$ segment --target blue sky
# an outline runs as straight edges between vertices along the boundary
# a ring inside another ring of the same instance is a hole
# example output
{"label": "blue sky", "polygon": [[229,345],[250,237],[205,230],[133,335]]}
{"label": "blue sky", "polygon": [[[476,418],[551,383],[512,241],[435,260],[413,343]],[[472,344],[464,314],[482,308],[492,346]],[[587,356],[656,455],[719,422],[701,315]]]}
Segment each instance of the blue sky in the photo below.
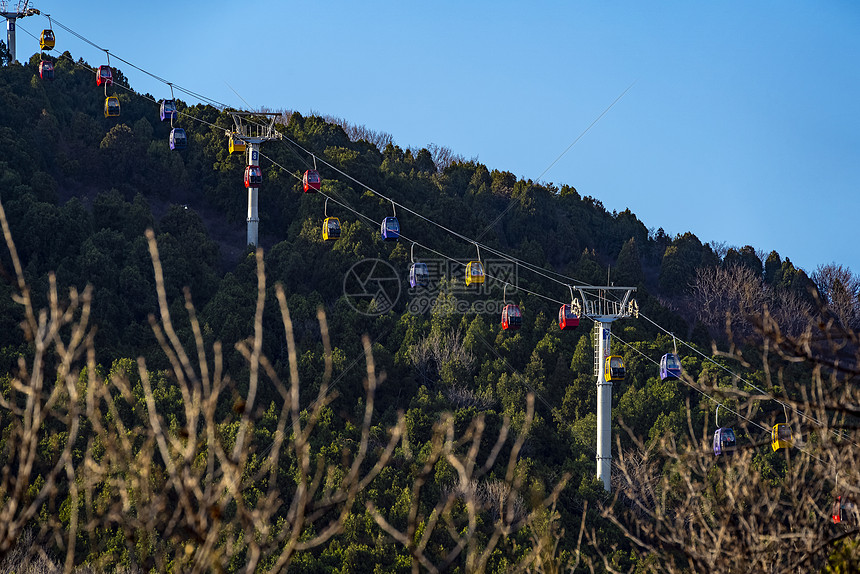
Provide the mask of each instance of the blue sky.
{"label": "blue sky", "polygon": [[[540,180],[571,185],[613,210],[631,209],[649,228],[662,228],[671,235],[691,231],[703,241],[777,251],[811,273],[821,263],[838,262],[860,274],[857,217],[860,189],[860,5],[854,1],[597,2],[327,2],[179,2],[167,4],[44,0],[34,6],[111,52],[173,82],[230,105],[288,109],[334,115],[390,134],[403,148],[435,144],[523,178],[535,179],[630,86],[627,92]],[[58,47],[93,64],[105,62],[97,50],[55,27]],[[133,69],[119,65],[136,90],[165,98],[170,89]],[[34,39],[18,32],[19,60],[38,50]],[[33,16],[19,22],[19,27],[38,33],[47,20]]]}

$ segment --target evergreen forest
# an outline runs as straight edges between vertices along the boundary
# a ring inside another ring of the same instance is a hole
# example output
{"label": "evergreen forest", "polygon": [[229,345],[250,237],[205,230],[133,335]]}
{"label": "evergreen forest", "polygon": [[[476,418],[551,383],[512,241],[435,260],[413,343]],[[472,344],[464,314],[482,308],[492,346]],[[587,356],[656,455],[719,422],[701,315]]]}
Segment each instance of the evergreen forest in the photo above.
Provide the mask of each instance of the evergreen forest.
{"label": "evergreen forest", "polygon": [[[104,117],[105,92],[95,85],[92,67],[67,52],[54,60],[54,80],[39,79],[40,55],[0,68],[0,194],[6,239],[0,257],[0,557],[69,571],[536,572],[850,571],[860,563],[856,514],[835,525],[830,512],[835,497],[858,498],[858,343],[860,279],[836,263],[805,272],[780,253],[700,241],[692,231],[669,237],[658,224],[603,205],[598,191],[521,179],[437,146],[402,148],[387,135],[337,119],[283,110],[274,126],[284,137],[262,144],[259,249],[246,245],[245,154],[229,152],[230,110],[176,100],[188,148],[171,151],[155,95],[134,93],[119,68],[113,69],[121,116]],[[580,296],[567,285],[632,286],[639,313],[612,323],[612,353],[623,357],[626,375],[612,385],[613,489],[608,493],[596,475],[597,397],[594,322],[583,315],[576,330],[559,330],[558,307]],[[715,457],[711,445],[718,405],[720,426],[733,427],[739,448],[734,458]],[[401,241],[382,241],[378,222],[393,214],[389,198],[397,202]],[[684,376],[662,381],[657,363],[673,351],[680,357]],[[771,426],[791,422],[795,446],[772,450]],[[421,260],[431,268],[430,286],[410,288],[409,263]],[[503,330],[499,315],[507,303],[518,305],[524,318],[519,330]],[[479,256],[487,272],[485,284],[466,286],[464,266]],[[316,165],[322,178],[320,193],[303,193],[302,174]],[[339,217],[341,236],[325,242],[320,231],[326,216]],[[362,279],[383,277],[385,293],[369,293]]]}

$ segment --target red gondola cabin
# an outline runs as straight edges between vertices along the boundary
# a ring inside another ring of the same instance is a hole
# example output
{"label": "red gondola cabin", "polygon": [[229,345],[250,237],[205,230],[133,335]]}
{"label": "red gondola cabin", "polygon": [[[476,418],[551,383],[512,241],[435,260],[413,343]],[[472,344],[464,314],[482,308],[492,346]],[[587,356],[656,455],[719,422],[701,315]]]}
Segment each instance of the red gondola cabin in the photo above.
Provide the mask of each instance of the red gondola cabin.
{"label": "red gondola cabin", "polygon": [[42,60],[44,61],[40,61],[39,68],[39,74],[41,79],[52,80],[54,79],[54,68],[52,62],[47,60]]}
{"label": "red gondola cabin", "polygon": [[321,186],[321,179],[319,173],[314,169],[305,171],[303,178],[303,191],[306,193],[313,193],[320,190]]}
{"label": "red gondola cabin", "polygon": [[503,308],[502,315],[502,326],[503,330],[518,330],[522,324],[522,315],[518,305],[508,304]]}
{"label": "red gondola cabin", "polygon": [[96,74],[96,83],[98,87],[104,85],[108,86],[112,85],[113,81],[112,76],[112,72],[110,66],[105,65],[101,65],[98,70]]}
{"label": "red gondola cabin", "polygon": [[579,326],[579,317],[576,312],[570,304],[565,304],[560,307],[558,318],[558,322],[560,330],[569,330],[574,329]]}
{"label": "red gondola cabin", "polygon": [[262,180],[262,172],[259,166],[250,165],[246,167],[244,178],[244,183],[246,188],[257,187],[261,186]]}

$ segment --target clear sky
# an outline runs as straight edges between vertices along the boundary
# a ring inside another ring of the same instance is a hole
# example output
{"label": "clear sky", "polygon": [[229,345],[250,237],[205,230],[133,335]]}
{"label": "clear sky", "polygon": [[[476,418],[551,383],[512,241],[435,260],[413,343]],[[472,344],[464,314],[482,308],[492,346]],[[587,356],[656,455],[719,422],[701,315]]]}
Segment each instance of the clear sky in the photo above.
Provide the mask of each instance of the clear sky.
{"label": "clear sky", "polygon": [[[401,147],[446,146],[461,155],[524,178],[569,185],[602,201],[609,211],[629,208],[650,228],[662,228],[671,235],[691,231],[703,241],[777,251],[811,273],[821,263],[838,262],[860,274],[857,215],[860,204],[860,1],[800,1],[643,2],[639,0],[531,2],[438,0],[434,2],[370,1],[147,2],[34,0],[33,5],[100,46],[172,82],[227,104],[329,114],[390,134]],[[104,54],[56,27],[57,47],[93,64],[104,63]],[[133,88],[164,98],[169,88],[120,63]],[[39,48],[31,36],[18,32],[18,57],[24,59]],[[36,34],[48,21],[30,16],[18,25]],[[547,172],[549,165],[588,128],[588,132]]]}

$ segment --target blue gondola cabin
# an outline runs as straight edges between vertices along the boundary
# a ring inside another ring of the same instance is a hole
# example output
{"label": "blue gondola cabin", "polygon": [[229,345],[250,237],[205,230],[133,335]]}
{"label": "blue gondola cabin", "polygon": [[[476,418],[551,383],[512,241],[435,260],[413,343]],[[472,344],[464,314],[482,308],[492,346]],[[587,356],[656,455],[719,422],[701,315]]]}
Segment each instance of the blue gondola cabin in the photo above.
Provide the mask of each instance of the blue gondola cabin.
{"label": "blue gondola cabin", "polygon": [[321,179],[319,174],[315,169],[305,171],[303,178],[303,191],[306,193],[313,193],[321,189]]}
{"label": "blue gondola cabin", "polygon": [[39,74],[41,79],[52,80],[54,79],[54,68],[52,62],[47,60],[42,60],[44,61],[40,61],[39,68]]}
{"label": "blue gondola cabin", "polygon": [[681,365],[677,355],[673,353],[667,353],[661,358],[660,367],[660,376],[661,380],[675,380],[680,379],[681,373]]}
{"label": "blue gondola cabin", "polygon": [[108,86],[112,85],[113,81],[112,76],[112,72],[110,66],[104,65],[100,65],[96,73],[96,83],[98,87],[104,85]]}
{"label": "blue gondola cabin", "polygon": [[42,31],[40,38],[40,50],[52,50],[55,46],[55,35],[51,29],[46,29]]}
{"label": "blue gondola cabin", "polygon": [[186,148],[187,144],[187,138],[184,128],[175,128],[171,130],[169,139],[170,149],[173,150],[182,150]]}
{"label": "blue gondola cabin", "polygon": [[172,121],[177,119],[178,113],[175,102],[174,100],[162,100],[160,106],[160,121]]}
{"label": "blue gondola cabin", "polygon": [[384,218],[381,224],[381,234],[383,241],[398,241],[400,234],[400,228],[398,218],[391,216]]}
{"label": "blue gondola cabin", "polygon": [[474,284],[483,284],[485,281],[485,275],[481,261],[471,261],[466,265],[465,280],[467,286]]}
{"label": "blue gondola cabin", "polygon": [[421,287],[425,287],[429,285],[429,271],[427,266],[425,263],[417,262],[419,263],[414,263],[410,266],[409,279],[410,285],[412,288]]}
{"label": "blue gondola cabin", "polygon": [[503,309],[501,318],[503,330],[519,330],[522,324],[522,315],[519,306],[514,304],[507,304]]}
{"label": "blue gondola cabin", "polygon": [[580,319],[576,312],[571,305],[565,304],[560,307],[558,317],[558,325],[561,330],[570,330],[578,327]]}
{"label": "blue gondola cabin", "polygon": [[715,456],[728,455],[733,454],[736,448],[736,436],[731,428],[722,427],[724,428],[719,428],[715,431],[713,441],[713,448]]}
{"label": "blue gondola cabin", "polygon": [[606,381],[622,381],[625,377],[625,369],[622,356],[612,355],[606,358],[604,377]]}
{"label": "blue gondola cabin", "polygon": [[245,188],[258,187],[262,184],[262,172],[260,166],[250,165],[246,167],[244,178]]}
{"label": "blue gondola cabin", "polygon": [[105,102],[104,111],[104,117],[116,117],[120,115],[120,102],[116,96],[111,96],[106,98]]}
{"label": "blue gondola cabin", "polygon": [[341,226],[338,218],[334,217],[326,217],[323,223],[322,231],[323,239],[326,241],[330,241],[337,240],[341,235]]}
{"label": "blue gondola cabin", "polygon": [[787,423],[778,423],[772,427],[772,441],[771,445],[774,452],[782,448],[791,448],[793,444],[792,434],[790,427]]}

